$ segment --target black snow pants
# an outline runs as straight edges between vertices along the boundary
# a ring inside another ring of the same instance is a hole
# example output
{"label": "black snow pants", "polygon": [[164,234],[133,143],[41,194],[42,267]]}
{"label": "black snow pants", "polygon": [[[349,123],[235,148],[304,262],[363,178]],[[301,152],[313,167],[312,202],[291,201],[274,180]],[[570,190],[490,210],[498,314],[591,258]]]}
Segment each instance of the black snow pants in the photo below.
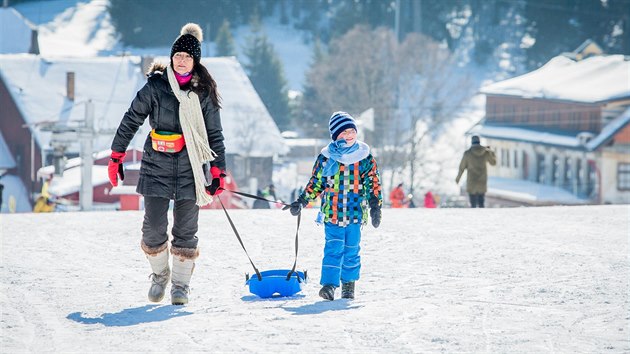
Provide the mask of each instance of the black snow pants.
{"label": "black snow pants", "polygon": [[[168,214],[170,199],[165,198],[144,196],[145,212],[142,230],[142,235],[144,243],[150,247],[158,247],[168,241],[168,235],[167,231],[168,223]],[[197,248],[198,240],[196,235],[198,228],[199,206],[197,206],[195,200],[179,200],[174,202],[173,216],[174,222],[171,230],[173,235],[172,246],[179,248]]]}
{"label": "black snow pants", "polygon": [[483,193],[481,194],[469,194],[470,203],[472,208],[484,208],[485,195]]}

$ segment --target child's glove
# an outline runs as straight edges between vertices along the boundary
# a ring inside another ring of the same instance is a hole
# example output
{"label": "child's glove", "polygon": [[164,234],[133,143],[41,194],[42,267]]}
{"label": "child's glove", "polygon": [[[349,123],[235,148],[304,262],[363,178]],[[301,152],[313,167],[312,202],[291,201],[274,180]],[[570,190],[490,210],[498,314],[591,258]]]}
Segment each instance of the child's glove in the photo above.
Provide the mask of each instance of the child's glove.
{"label": "child's glove", "polygon": [[118,179],[119,177],[122,182],[124,179],[123,161],[126,154],[125,152],[118,152],[112,151],[110,159],[108,163],[108,176],[111,184],[115,187],[118,185]]}
{"label": "child's glove", "polygon": [[297,200],[293,202],[289,205],[285,206],[282,210],[286,210],[289,209],[291,214],[294,216],[296,216],[300,214],[302,208],[306,206],[308,203],[305,199],[300,196]]}
{"label": "child's glove", "polygon": [[380,202],[378,198],[371,198],[369,201],[371,222],[374,228],[378,228],[380,225],[382,215]]}
{"label": "child's glove", "polygon": [[213,166],[210,170],[212,176],[212,180],[211,185],[206,187],[206,191],[212,196],[217,195],[222,193],[224,186],[224,178],[226,175],[225,171],[223,171],[217,167]]}

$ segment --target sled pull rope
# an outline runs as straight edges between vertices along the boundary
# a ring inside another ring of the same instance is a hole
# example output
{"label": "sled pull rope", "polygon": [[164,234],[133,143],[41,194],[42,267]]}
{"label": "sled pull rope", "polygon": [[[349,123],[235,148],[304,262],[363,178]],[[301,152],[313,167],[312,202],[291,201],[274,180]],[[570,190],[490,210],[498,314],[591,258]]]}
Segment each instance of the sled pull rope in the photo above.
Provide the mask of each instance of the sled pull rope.
{"label": "sled pull rope", "polygon": [[262,277],[259,271],[254,264],[246,249],[238,232],[234,224],[222,202],[221,198],[217,194],[217,198],[218,198],[228,220],[238,240],[246,254],[251,264],[255,271],[259,281],[261,281]]}
{"label": "sled pull rope", "polygon": [[[298,252],[298,236],[300,224],[301,216],[301,211],[297,216],[297,225],[295,239],[295,258],[293,266],[291,270],[287,275],[286,281],[290,280],[291,275],[295,272],[297,262]],[[298,278],[299,280],[299,275]]]}
{"label": "sled pull rope", "polygon": [[281,201],[276,201],[268,199],[263,198],[255,195],[237,191],[234,191],[220,187],[219,189],[235,194],[250,198],[273,203],[277,203],[281,204],[285,206],[290,206],[290,204],[285,203]]}
{"label": "sled pull rope", "polygon": [[[238,240],[246,254],[251,264],[255,271],[259,281],[261,281],[262,277],[259,271],[255,266],[249,255],[237,230],[234,224],[222,202],[221,198],[217,195],[224,212]],[[301,218],[301,211],[297,217],[297,222],[295,238],[295,256],[294,263],[292,268],[287,275],[286,281],[290,280],[291,275],[296,272],[295,271],[297,263],[298,252],[298,248],[299,230]],[[221,188],[232,193],[239,194],[248,197],[272,202],[274,201],[269,200],[256,196],[251,195],[246,193],[237,192]],[[282,202],[280,204],[290,205]]]}

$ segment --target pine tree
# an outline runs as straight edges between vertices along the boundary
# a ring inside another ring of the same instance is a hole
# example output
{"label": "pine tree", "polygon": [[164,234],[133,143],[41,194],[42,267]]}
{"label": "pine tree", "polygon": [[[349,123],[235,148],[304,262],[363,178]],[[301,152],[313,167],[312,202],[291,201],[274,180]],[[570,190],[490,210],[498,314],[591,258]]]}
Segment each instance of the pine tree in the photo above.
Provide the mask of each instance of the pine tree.
{"label": "pine tree", "polygon": [[251,25],[252,33],[247,40],[247,47],[243,50],[248,62],[244,66],[253,85],[271,115],[280,129],[283,130],[289,128],[289,109],[287,91],[287,83],[283,73],[283,67],[272,45],[261,29],[258,19],[254,18]]}
{"label": "pine tree", "polygon": [[230,29],[230,24],[227,19],[223,21],[222,27],[220,27],[215,40],[216,44],[216,56],[236,56],[236,51],[233,38]]}

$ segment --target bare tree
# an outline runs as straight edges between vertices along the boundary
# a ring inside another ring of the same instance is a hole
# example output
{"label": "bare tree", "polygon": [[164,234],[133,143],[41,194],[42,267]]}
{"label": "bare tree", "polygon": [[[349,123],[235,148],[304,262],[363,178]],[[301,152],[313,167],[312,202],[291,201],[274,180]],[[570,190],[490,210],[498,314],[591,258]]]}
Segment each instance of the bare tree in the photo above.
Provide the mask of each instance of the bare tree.
{"label": "bare tree", "polygon": [[389,70],[393,69],[393,65],[386,65],[387,62],[393,62],[393,55],[394,37],[392,32],[382,29],[372,31],[364,26],[357,26],[342,37],[332,42],[327,55],[319,60],[307,75],[307,86],[313,89],[305,91],[304,102],[305,116],[312,117],[311,125],[318,122],[322,123],[334,111],[343,110],[356,115],[371,107],[375,108],[376,116],[382,117],[384,111],[392,106],[392,95]]}
{"label": "bare tree", "polygon": [[472,85],[463,69],[459,68],[455,59],[448,50],[429,38],[420,34],[415,33],[407,36],[404,42],[400,46],[398,52],[400,74],[398,84],[399,96],[399,118],[408,130],[405,136],[408,155],[404,156],[404,164],[409,177],[410,187],[410,192],[413,193],[414,186],[431,175],[430,170],[441,172],[443,161],[424,153],[429,145],[442,133],[445,126],[470,98]]}
{"label": "bare tree", "polygon": [[441,134],[445,124],[451,120],[470,94],[470,84],[448,50],[440,44],[420,34],[409,34],[402,43],[398,43],[393,32],[385,27],[372,30],[362,26],[357,26],[342,37],[332,43],[328,55],[314,65],[307,78],[312,93],[304,96],[306,110],[312,115],[320,115],[322,120],[335,110],[345,110],[354,115],[373,107],[375,111],[375,132],[366,135],[366,141],[378,151],[380,169],[391,171],[389,184],[394,185],[394,179],[401,175],[408,177],[411,191],[420,178],[429,177],[429,168],[439,171],[441,167],[434,167],[439,161],[423,153],[423,148]]}

